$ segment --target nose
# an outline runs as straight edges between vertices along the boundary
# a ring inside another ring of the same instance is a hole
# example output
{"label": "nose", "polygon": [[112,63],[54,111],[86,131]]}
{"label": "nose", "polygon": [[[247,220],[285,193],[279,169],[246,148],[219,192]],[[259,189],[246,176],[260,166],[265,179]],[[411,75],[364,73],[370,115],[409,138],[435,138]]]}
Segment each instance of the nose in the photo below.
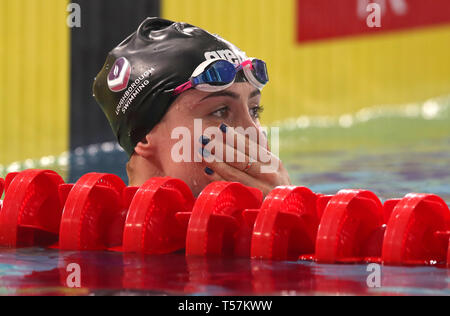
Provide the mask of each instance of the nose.
{"label": "nose", "polygon": [[256,143],[262,146],[266,146],[267,144],[266,136],[264,134],[258,121],[255,120],[250,113],[247,103],[242,103],[240,110],[240,114],[232,124],[231,126],[235,129],[236,132],[246,135],[251,140]]}
{"label": "nose", "polygon": [[234,121],[230,123],[236,128],[242,128],[246,130],[250,128],[257,132],[257,134],[261,133],[261,127],[258,120],[257,121],[251,113],[250,108],[255,101],[253,94],[254,94],[255,88],[254,86],[247,82],[245,83],[239,83],[234,85],[233,87],[240,96],[239,101],[239,106],[237,115],[234,116]]}
{"label": "nose", "polygon": [[241,116],[240,117],[238,121],[239,121],[237,127],[241,127],[245,129],[250,128],[254,128],[257,130],[259,130],[259,126],[251,116],[248,110],[248,108],[245,109],[245,114]]}
{"label": "nose", "polygon": [[259,125],[252,116],[249,109],[249,105],[245,102],[241,100],[241,105],[239,110],[239,114],[236,118],[234,122],[232,122],[235,128],[240,127],[246,129],[250,127],[253,128],[259,129]]}

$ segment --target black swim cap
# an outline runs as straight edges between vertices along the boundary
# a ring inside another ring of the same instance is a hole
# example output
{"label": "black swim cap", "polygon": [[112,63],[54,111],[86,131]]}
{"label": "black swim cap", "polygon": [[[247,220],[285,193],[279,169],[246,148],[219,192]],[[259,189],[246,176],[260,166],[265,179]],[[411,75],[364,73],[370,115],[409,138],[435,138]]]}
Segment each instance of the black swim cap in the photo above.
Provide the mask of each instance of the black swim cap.
{"label": "black swim cap", "polygon": [[244,53],[235,46],[219,36],[187,23],[179,23],[159,18],[147,18],[139,27],[137,31],[131,35],[109,53],[105,64],[95,80],[93,87],[94,96],[104,112],[120,145],[131,156],[137,143],[158,124],[176,98],[172,94],[173,90],[180,85],[188,81],[195,69],[207,59],[224,58],[236,64],[243,62],[247,57]]}

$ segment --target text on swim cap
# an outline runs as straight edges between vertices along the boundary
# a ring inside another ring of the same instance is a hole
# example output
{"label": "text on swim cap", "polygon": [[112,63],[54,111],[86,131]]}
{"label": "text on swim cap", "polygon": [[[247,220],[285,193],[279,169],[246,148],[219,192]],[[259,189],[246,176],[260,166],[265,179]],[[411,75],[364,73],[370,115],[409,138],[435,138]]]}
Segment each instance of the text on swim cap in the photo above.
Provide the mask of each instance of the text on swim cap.
{"label": "text on swim cap", "polygon": [[124,114],[132,103],[136,98],[145,88],[150,83],[148,79],[151,74],[154,70],[154,67],[145,72],[134,81],[128,88],[125,92],[116,108],[116,116],[121,112]]}
{"label": "text on swim cap", "polygon": [[217,59],[225,59],[234,64],[237,65],[240,63],[239,59],[231,50],[227,49],[223,50],[221,50],[215,51],[205,52],[204,57],[205,55],[206,60]]}

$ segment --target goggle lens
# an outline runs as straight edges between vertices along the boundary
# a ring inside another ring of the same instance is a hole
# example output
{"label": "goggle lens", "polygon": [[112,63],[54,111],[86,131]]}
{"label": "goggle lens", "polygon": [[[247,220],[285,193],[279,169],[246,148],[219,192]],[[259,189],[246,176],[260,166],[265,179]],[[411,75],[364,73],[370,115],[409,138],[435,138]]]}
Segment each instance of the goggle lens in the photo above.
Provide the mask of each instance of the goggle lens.
{"label": "goggle lens", "polygon": [[264,61],[257,59],[253,59],[252,61],[253,69],[252,71],[255,77],[260,83],[264,85],[268,83],[269,81],[268,73],[266,64]]}
{"label": "goggle lens", "polygon": [[202,81],[211,85],[222,85],[231,83],[235,78],[236,74],[236,70],[234,65],[224,60],[219,60],[213,63],[206,68],[202,75]]}

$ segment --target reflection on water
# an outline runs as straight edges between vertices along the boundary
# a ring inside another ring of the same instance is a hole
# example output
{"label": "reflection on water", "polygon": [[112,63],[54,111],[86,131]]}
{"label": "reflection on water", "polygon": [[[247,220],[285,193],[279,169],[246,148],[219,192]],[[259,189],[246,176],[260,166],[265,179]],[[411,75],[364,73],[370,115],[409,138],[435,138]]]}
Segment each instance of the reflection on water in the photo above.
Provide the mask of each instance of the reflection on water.
{"label": "reflection on water", "polygon": [[[403,295],[415,294],[450,295],[449,270],[440,268],[382,267],[381,288],[375,289],[368,288],[366,281],[370,273],[364,265],[318,265],[313,263],[256,261],[246,259],[186,258],[183,253],[161,256],[147,256],[106,252],[61,252],[36,248],[18,250],[0,250],[0,295],[111,295],[124,294],[181,295],[299,295],[322,294],[326,295],[347,294],[364,295],[371,294],[382,295],[386,294]],[[67,287],[67,280],[71,271],[67,272],[67,266],[73,263],[80,265],[81,289],[71,289]]]}

